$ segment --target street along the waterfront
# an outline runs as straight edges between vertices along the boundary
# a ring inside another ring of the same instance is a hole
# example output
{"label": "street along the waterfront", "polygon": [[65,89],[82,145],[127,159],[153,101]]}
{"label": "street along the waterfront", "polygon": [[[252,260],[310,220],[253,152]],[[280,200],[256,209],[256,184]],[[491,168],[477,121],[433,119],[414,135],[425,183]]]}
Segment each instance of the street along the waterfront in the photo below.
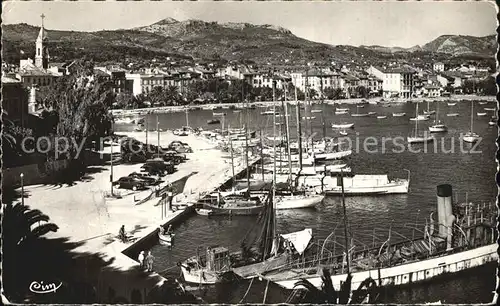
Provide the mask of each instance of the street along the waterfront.
{"label": "street along the waterfront", "polygon": [[[430,145],[427,153],[413,153],[406,150],[400,153],[392,152],[391,143],[387,143],[384,153],[378,145],[378,152],[372,153],[361,150],[353,153],[348,163],[355,174],[388,174],[394,177],[406,177],[405,168],[411,171],[410,193],[403,195],[394,195],[374,197],[349,197],[346,202],[351,231],[359,247],[373,244],[372,233],[377,237],[377,242],[386,240],[391,223],[394,230],[407,237],[411,237],[413,231],[404,225],[414,222],[422,224],[431,211],[436,210],[436,186],[445,183],[453,185],[454,201],[467,201],[494,203],[496,195],[495,174],[495,160],[497,128],[488,126],[488,118],[474,117],[474,131],[483,137],[475,150],[482,153],[465,153],[460,150],[460,133],[468,132],[470,123],[470,103],[464,102],[452,107],[443,102],[439,104],[441,121],[448,126],[448,132],[437,136],[437,153]],[[241,240],[256,219],[251,217],[213,218],[194,216],[176,229],[176,241],[172,250],[156,245],[152,251],[156,258],[155,271],[161,271],[170,277],[179,277],[179,270],[172,268],[177,262],[195,254],[197,246],[222,245],[237,251]],[[494,264],[489,270],[485,267],[437,279],[421,284],[385,290],[385,302],[400,303],[413,303],[439,301],[449,303],[490,302],[495,285],[494,278]],[[415,125],[408,119],[414,116],[415,106],[409,103],[388,107],[366,105],[362,112],[375,112],[379,115],[389,115],[383,120],[377,120],[376,116],[359,118],[347,115],[335,116],[333,106],[325,106],[324,113],[327,136],[334,137],[339,133],[330,128],[331,123],[355,122],[355,129],[350,131],[348,137],[358,137],[361,143],[370,136],[380,139],[384,137],[409,136]],[[290,232],[312,227],[315,239],[325,239],[342,219],[341,200],[337,197],[330,197],[314,210],[278,211],[278,228],[280,232]],[[257,108],[248,112],[250,129],[264,128],[270,134],[272,127],[272,117],[260,115],[266,108]],[[233,296],[234,300],[223,301],[217,291],[224,288],[208,289],[206,301],[238,303],[248,288],[248,281],[243,281]],[[174,129],[186,124],[185,114],[159,114],[160,129]],[[199,111],[189,112],[189,126],[208,128],[207,121],[212,118],[212,111]],[[245,109],[240,112],[224,109],[215,112],[226,112],[225,125],[236,127],[245,122]],[[288,296],[277,288],[271,287],[267,302],[284,302]],[[315,114],[313,121],[313,132],[317,132],[316,139],[322,136],[321,114]],[[261,295],[247,301],[262,301],[265,283],[261,290],[250,291],[248,295]],[[455,152],[445,153],[440,151],[442,141],[448,150],[455,141]],[[424,129],[433,124],[433,118],[418,124]],[[149,115],[149,126],[156,126],[156,115]],[[392,117],[391,114],[405,112],[406,117]],[[446,117],[447,112],[459,113],[459,117]],[[131,130],[134,126],[122,126],[122,130]],[[356,112],[355,106],[340,106],[351,108],[351,112]],[[431,102],[431,108],[435,110],[436,104]],[[463,284],[467,284],[467,290],[463,290]],[[341,226],[337,230],[341,237]],[[311,131],[307,125],[304,130]],[[465,144],[463,148],[472,148]],[[293,107],[290,113],[295,113]],[[318,105],[313,108],[322,108]]]}

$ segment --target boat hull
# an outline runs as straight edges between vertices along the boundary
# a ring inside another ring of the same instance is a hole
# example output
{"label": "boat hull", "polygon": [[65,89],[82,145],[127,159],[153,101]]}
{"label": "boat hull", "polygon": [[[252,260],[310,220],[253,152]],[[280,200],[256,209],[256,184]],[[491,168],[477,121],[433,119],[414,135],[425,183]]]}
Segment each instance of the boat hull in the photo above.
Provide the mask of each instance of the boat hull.
{"label": "boat hull", "polygon": [[352,128],[354,127],[354,123],[349,123],[351,124],[332,124],[332,128],[335,129],[347,129]]}
{"label": "boat hull", "polygon": [[[379,286],[395,286],[424,281],[445,273],[453,273],[480,266],[498,260],[498,255],[497,253],[498,245],[496,243],[470,250],[460,252],[452,254],[404,264],[392,267],[378,269],[374,269],[352,273],[352,287],[357,288],[366,278],[370,277],[376,281]],[[287,279],[280,277],[280,275],[271,275],[266,278],[282,287],[288,289],[294,289],[295,283],[302,279],[306,279],[317,288],[320,289],[322,285],[321,276],[299,276],[295,275]],[[331,276],[334,287],[338,290],[342,282],[346,280],[347,274],[340,274]]]}
{"label": "boat hull", "polygon": [[203,269],[191,269],[188,271],[185,266],[181,266],[181,269],[183,276],[185,282],[189,283],[205,285],[209,285],[217,283],[219,279],[219,275],[217,273]]}
{"label": "boat hull", "polygon": [[327,153],[315,154],[314,157],[316,161],[325,160],[334,160],[339,159],[350,156],[352,154],[352,150],[345,150],[347,151],[333,152]]}
{"label": "boat hull", "polygon": [[204,204],[204,209],[207,209],[212,211],[211,216],[230,215],[257,215],[263,210],[265,206],[263,205],[252,206],[244,207],[219,207],[212,205],[208,204]]}
{"label": "boat hull", "polygon": [[286,197],[279,197],[276,201],[276,209],[280,210],[289,209],[314,208],[318,204],[322,202],[325,196],[323,195],[316,195],[312,196],[299,196],[294,198]]}
{"label": "boat hull", "polygon": [[[365,187],[345,187],[344,190],[345,195],[372,195],[395,194],[404,194],[408,193],[408,187],[409,185],[407,181],[402,183],[392,183],[384,185],[379,186]],[[330,189],[325,191],[326,195],[342,195],[342,188],[339,186],[335,186]]]}
{"label": "boat hull", "polygon": [[442,132],[446,132],[448,130],[446,126],[431,126],[430,128],[429,126],[429,131],[432,133]]}
{"label": "boat hull", "polygon": [[158,232],[158,236],[160,245],[165,245],[170,246],[173,244],[174,236],[176,235],[172,234],[170,235],[166,235],[159,233]]}
{"label": "boat hull", "polygon": [[434,141],[434,138],[432,137],[408,137],[407,139],[408,143],[426,143]]}

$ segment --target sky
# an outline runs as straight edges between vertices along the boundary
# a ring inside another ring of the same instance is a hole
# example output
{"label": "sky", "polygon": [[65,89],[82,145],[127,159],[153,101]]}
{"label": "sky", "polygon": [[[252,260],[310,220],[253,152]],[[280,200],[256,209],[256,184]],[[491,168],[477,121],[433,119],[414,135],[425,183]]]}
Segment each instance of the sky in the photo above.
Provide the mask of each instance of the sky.
{"label": "sky", "polygon": [[46,16],[44,22],[46,29],[82,31],[125,29],[151,24],[168,17],[178,20],[196,19],[221,22],[245,22],[255,24],[271,24],[289,29],[297,36],[314,41],[337,45],[374,45],[408,47],[425,44],[441,35],[447,34],[481,36],[495,34],[497,25],[495,4],[486,2],[333,2],[316,1],[258,2],[214,2],[210,1],[154,2],[147,1],[135,2],[93,2],[80,0],[76,2],[22,2],[2,1],[2,19],[5,24],[24,23],[40,26],[42,13]]}

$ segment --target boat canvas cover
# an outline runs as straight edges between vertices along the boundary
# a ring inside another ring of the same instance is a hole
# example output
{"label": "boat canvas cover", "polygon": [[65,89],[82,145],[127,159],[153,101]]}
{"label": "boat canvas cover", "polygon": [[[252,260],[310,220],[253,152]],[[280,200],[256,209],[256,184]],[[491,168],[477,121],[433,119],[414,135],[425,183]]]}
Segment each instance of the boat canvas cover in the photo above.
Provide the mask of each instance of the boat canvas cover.
{"label": "boat canvas cover", "polygon": [[294,247],[299,254],[300,256],[304,252],[312,238],[312,228],[308,228],[301,231],[281,235],[281,237],[290,242],[291,242]]}
{"label": "boat canvas cover", "polygon": [[344,178],[344,183],[346,187],[366,187],[381,186],[385,185],[389,183],[388,176],[386,175],[355,175],[354,177],[350,178]]}

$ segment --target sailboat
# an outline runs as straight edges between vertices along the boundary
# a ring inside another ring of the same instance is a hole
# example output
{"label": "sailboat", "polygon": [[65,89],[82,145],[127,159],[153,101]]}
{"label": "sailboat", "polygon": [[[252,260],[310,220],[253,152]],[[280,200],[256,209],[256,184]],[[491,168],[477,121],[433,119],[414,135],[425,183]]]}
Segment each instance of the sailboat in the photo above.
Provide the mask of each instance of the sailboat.
{"label": "sailboat", "polygon": [[442,122],[438,120],[439,114],[439,103],[437,106],[436,118],[435,119],[434,125],[430,126],[429,129],[431,133],[438,132],[446,132],[447,130],[447,126],[441,123]]}
{"label": "sailboat", "polygon": [[487,115],[487,113],[485,112],[477,112],[477,116],[479,117],[483,117]]}
{"label": "sailboat", "polygon": [[473,132],[473,119],[474,115],[473,108],[474,102],[471,102],[471,118],[470,131],[466,133],[466,134],[462,136],[462,139],[464,142],[473,143],[477,142],[480,138],[480,136],[476,133]]}
{"label": "sailboat", "polygon": [[491,117],[489,123],[488,121],[489,126],[495,126],[497,123],[496,112],[496,108],[493,110],[495,111],[495,115]]}
{"label": "sailboat", "polygon": [[356,106],[357,108],[357,113],[355,114],[351,114],[351,117],[366,117],[370,115],[369,113],[361,113],[360,115],[359,110],[359,108],[364,106],[360,105],[362,106],[358,105]]}
{"label": "sailboat", "polygon": [[[429,136],[425,135],[421,136],[418,135],[418,121],[420,120],[415,120],[415,135],[413,136],[408,136],[407,139],[408,143],[424,143],[429,142],[434,140],[434,139],[431,134],[431,136]],[[416,103],[416,114],[418,114],[418,103]]]}
{"label": "sailboat", "polygon": [[429,101],[427,101],[427,110],[423,112],[425,116],[426,115],[431,115],[436,113],[436,111],[432,110],[431,112],[429,105]]}

